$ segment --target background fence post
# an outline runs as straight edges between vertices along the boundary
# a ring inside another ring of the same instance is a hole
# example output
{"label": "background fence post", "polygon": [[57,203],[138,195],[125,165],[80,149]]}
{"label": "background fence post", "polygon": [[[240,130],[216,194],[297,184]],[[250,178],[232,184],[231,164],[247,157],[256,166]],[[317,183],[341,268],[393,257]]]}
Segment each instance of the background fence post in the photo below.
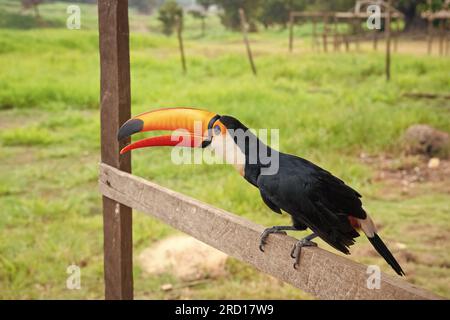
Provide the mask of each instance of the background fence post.
{"label": "background fence post", "polygon": [[181,61],[183,73],[185,73],[187,72],[185,55],[184,50],[182,34],[183,24],[182,18],[178,15],[177,14],[175,18],[176,20],[176,28],[179,46]]}
{"label": "background fence post", "polygon": [[328,23],[328,17],[329,16],[325,15],[323,17],[323,31],[322,35],[323,39],[323,48],[324,52],[326,52],[328,51],[327,44],[328,44],[327,41]]}
{"label": "background fence post", "polygon": [[[117,141],[117,130],[130,116],[130,79],[129,46],[128,0],[103,0],[98,2],[100,59],[101,73],[101,161],[111,166],[127,172],[131,172],[131,158],[130,153],[120,156],[119,151],[127,141],[121,143]],[[133,299],[132,250],[132,209],[107,197],[103,196],[104,251],[105,299]]]}
{"label": "background fence post", "polygon": [[247,34],[247,23],[244,10],[240,7],[239,11],[241,26],[242,31],[243,35],[243,39],[246,46],[248,57],[251,67],[253,74],[256,75],[257,73],[252,54]]}
{"label": "background fence post", "polygon": [[430,16],[429,18],[428,16],[427,38],[427,53],[430,55],[432,52],[433,34],[433,22]]}
{"label": "background fence post", "polygon": [[389,81],[391,77],[391,72],[390,68],[391,62],[391,8],[392,0],[388,0],[386,10],[387,10],[386,15],[385,26],[386,48],[386,62],[385,64],[386,80]]}
{"label": "background fence post", "polygon": [[289,17],[289,51],[292,52],[293,50],[293,36],[294,20],[294,16],[292,12],[290,12]]}

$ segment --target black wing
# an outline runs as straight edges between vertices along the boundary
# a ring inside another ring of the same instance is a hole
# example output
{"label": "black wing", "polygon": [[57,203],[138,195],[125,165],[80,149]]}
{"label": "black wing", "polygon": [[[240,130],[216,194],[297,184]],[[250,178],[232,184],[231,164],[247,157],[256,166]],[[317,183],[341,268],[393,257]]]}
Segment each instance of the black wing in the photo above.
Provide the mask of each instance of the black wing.
{"label": "black wing", "polygon": [[273,211],[279,214],[282,214],[281,209],[271,201],[269,197],[265,195],[264,191],[261,188],[260,190],[260,194],[262,199],[267,206]]}
{"label": "black wing", "polygon": [[294,156],[280,153],[279,170],[277,175],[260,175],[257,181],[260,192],[275,206],[289,213],[293,218],[302,222],[325,241],[335,248],[347,254],[349,253],[348,247],[354,243],[354,238],[359,236],[358,232],[350,225],[348,215],[363,219],[367,217],[360,200],[361,195],[330,173],[304,159]]}

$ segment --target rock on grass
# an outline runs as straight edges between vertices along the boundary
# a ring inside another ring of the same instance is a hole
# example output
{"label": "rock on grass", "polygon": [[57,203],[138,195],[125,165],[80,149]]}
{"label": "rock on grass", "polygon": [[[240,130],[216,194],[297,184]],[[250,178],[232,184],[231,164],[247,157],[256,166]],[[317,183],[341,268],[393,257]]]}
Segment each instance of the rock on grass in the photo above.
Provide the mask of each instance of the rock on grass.
{"label": "rock on grass", "polygon": [[406,131],[403,137],[403,147],[405,152],[409,154],[416,154],[425,155],[431,157],[435,156],[446,157],[450,155],[450,138],[448,133],[443,131],[438,130],[428,125],[421,124],[417,124],[409,127]]}

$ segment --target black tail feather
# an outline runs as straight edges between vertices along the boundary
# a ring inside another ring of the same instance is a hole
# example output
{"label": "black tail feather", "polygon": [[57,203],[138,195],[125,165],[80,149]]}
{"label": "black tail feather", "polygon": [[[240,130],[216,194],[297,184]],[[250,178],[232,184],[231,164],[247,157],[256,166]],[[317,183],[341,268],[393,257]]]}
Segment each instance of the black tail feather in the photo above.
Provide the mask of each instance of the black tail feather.
{"label": "black tail feather", "polygon": [[390,266],[394,269],[397,274],[401,276],[405,275],[405,274],[401,267],[392,254],[381,239],[376,233],[372,238],[368,237],[369,240],[378,253],[383,257]]}

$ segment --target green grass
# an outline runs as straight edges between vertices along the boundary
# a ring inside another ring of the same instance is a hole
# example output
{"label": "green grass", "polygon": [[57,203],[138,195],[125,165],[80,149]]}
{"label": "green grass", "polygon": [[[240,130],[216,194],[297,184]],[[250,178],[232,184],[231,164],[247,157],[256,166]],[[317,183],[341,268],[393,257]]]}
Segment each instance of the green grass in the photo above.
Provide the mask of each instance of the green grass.
{"label": "green grass", "polygon": [[[194,106],[237,117],[252,128],[280,128],[280,150],[303,156],[316,162],[347,181],[364,195],[366,206],[376,220],[383,225],[381,235],[391,243],[402,242],[418,257],[432,256],[437,263],[409,262],[405,264],[408,280],[450,298],[448,263],[450,259],[448,242],[421,241],[417,229],[422,225],[425,240],[435,234],[448,235],[450,231],[449,193],[429,190],[425,184],[417,196],[405,197],[395,190],[386,195],[384,183],[374,181],[375,169],[361,162],[358,156],[361,152],[373,154],[387,152],[400,157],[398,147],[401,134],[412,123],[426,123],[450,132],[449,103],[441,100],[428,101],[403,98],[403,92],[418,91],[448,93],[450,61],[446,58],[433,58],[412,54],[395,54],[393,58],[392,81],[386,84],[383,76],[384,58],[381,53],[315,53],[307,50],[307,43],[299,43],[302,52],[287,54],[287,30],[272,30],[251,35],[259,77],[251,76],[240,35],[225,31],[214,17],[209,20],[210,27],[205,37],[199,37],[199,22],[188,17],[185,24],[188,75],[181,74],[176,38],[159,35],[155,17],[138,16],[132,11],[130,21],[132,29],[131,42],[132,114],[163,106]],[[62,27],[44,28],[18,28],[10,25],[0,30],[0,201],[0,298],[103,298],[101,200],[96,183],[99,158],[99,64],[95,6],[87,6],[82,9],[86,24],[81,30],[65,29],[65,3],[42,5],[42,19],[63,21]],[[288,222],[288,217],[275,215],[264,206],[257,192],[228,166],[195,165],[175,166],[170,161],[170,149],[137,150],[133,157],[134,173],[267,226]],[[307,297],[290,286],[275,282],[242,263],[231,259],[227,264],[228,275],[190,289],[188,296],[194,298],[301,298]],[[151,218],[135,214],[133,235],[135,255],[156,241],[175,233],[171,228]],[[137,298],[162,298],[173,297],[158,289],[162,283],[180,283],[173,276],[147,277],[135,263],[135,285]],[[82,265],[82,290],[72,291],[65,288],[67,266],[73,263]],[[352,259],[366,263],[381,263],[385,272],[392,273],[379,257],[356,255]],[[2,14],[12,14],[16,8],[7,1]],[[298,35],[309,32],[306,26],[298,29]],[[368,247],[367,241],[361,237],[359,247]]]}

